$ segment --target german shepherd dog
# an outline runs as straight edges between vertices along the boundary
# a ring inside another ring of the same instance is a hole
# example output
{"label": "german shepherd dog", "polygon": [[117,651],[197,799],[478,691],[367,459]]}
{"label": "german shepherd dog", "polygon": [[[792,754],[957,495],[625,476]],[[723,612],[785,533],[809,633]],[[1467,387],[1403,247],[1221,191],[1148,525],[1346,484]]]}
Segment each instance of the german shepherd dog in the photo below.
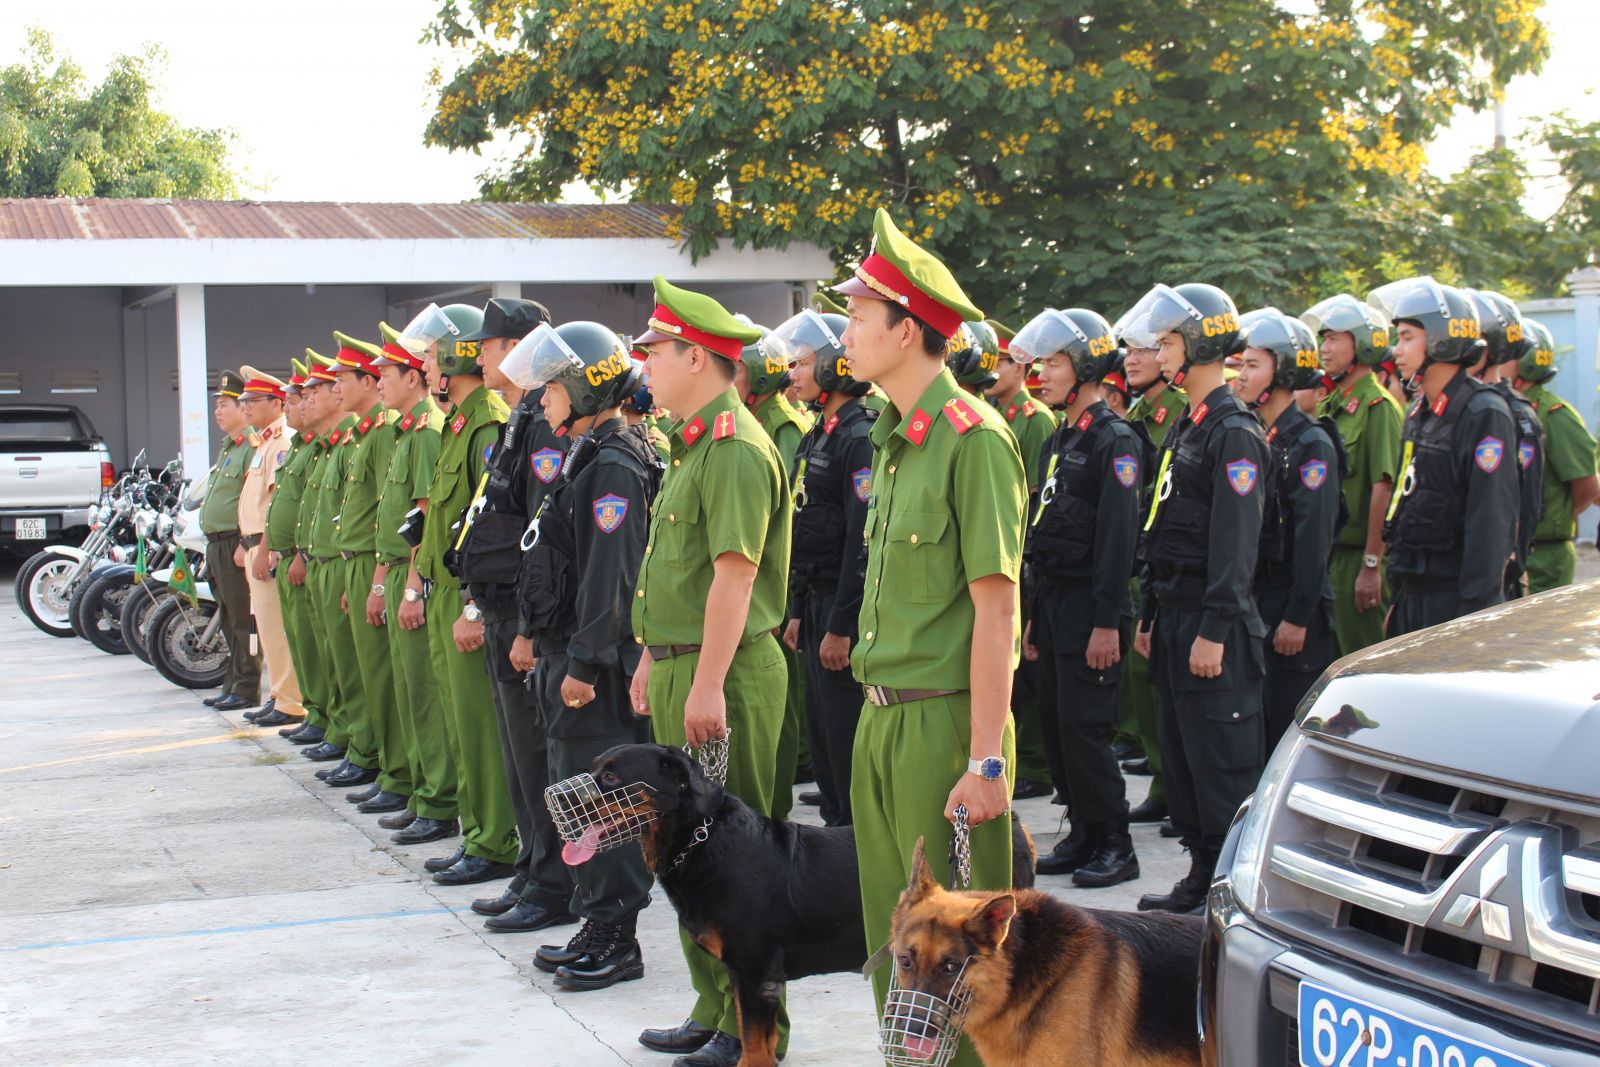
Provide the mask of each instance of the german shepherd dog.
{"label": "german shepherd dog", "polygon": [[[650,820],[639,843],[646,861],[696,944],[727,966],[739,1005],[743,1067],[775,1067],[779,998],[784,981],[820,974],[861,970],[867,958],[855,842],[852,827],[817,827],[775,820],[757,813],[706,775],[682,749],[646,743],[614,747],[595,759],[590,772],[603,791],[621,791],[638,784],[632,800],[601,811],[601,830],[587,832],[583,847],[566,849],[568,863],[582,863],[604,844],[604,825],[623,825],[642,815]],[[1014,821],[1014,877],[1023,884],[1033,884],[1034,847],[1021,823]]]}
{"label": "german shepherd dog", "polygon": [[[1196,1067],[1200,1062],[1196,1007],[1203,919],[1194,916],[1088,910],[1068,904],[1042,892],[948,892],[934,879],[921,840],[914,851],[912,876],[894,912],[890,945],[896,982],[904,988],[947,1000],[958,977],[970,986],[971,999],[963,1030],[987,1067]],[[930,1058],[935,1034],[913,1036]]]}

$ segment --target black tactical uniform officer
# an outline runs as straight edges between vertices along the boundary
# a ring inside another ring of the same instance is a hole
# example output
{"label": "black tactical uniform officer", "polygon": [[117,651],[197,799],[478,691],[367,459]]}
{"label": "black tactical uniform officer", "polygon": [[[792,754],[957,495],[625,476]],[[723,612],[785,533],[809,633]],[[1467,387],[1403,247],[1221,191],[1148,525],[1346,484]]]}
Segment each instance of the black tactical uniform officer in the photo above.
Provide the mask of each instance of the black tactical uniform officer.
{"label": "black tactical uniform officer", "polygon": [[790,479],[796,490],[792,547],[789,622],[785,635],[804,655],[806,715],[809,745],[825,824],[833,826],[851,823],[850,790],[854,738],[861,711],[860,686],[850,670],[849,654],[856,641],[865,570],[864,527],[872,483],[872,445],[869,434],[878,412],[860,403],[870,386],[851,377],[841,339],[849,321],[843,316],[804,310],[772,331],[779,347],[791,353],[799,399],[816,409],[820,418],[800,441]]}
{"label": "black tactical uniform officer", "polygon": [[1139,877],[1139,868],[1130,834],[1125,788],[1112,747],[1122,670],[1120,662],[1132,637],[1133,606],[1128,580],[1135,556],[1142,478],[1154,451],[1149,439],[1111,410],[1102,397],[1102,379],[1112,365],[1117,344],[1107,320],[1091,310],[1047,310],[1023,327],[1009,343],[1013,360],[1039,364],[1042,398],[1062,415],[1044,450],[1046,467],[1024,545],[1024,594],[1031,603],[1026,654],[1037,657],[1038,703],[1047,757],[1056,788],[1069,798],[1073,832],[1037,863],[1039,874],[1071,874],[1079,887],[1105,887]]}
{"label": "black tactical uniform officer", "polygon": [[1258,610],[1267,629],[1263,702],[1268,750],[1272,749],[1293,720],[1296,708],[1318,676],[1338,656],[1329,565],[1336,535],[1344,520],[1342,491],[1343,455],[1332,420],[1314,421],[1295,403],[1294,391],[1317,387],[1322,377],[1318,340],[1307,326],[1272,307],[1241,316],[1242,364],[1239,377],[1240,393],[1264,423],[1272,462],[1263,474],[1265,502],[1254,588]]}
{"label": "black tactical uniform officer", "polygon": [[1519,479],[1519,517],[1515,550],[1506,570],[1505,597],[1512,600],[1524,595],[1527,564],[1535,530],[1544,513],[1542,486],[1545,446],[1543,429],[1535,406],[1514,389],[1510,380],[1515,376],[1517,361],[1527,347],[1521,310],[1511,299],[1495,291],[1463,290],[1474,302],[1487,352],[1473,371],[1474,376],[1492,387],[1507,403],[1517,428],[1517,468]]}
{"label": "black tactical uniform officer", "polygon": [[1262,639],[1266,632],[1251,595],[1263,510],[1262,477],[1270,461],[1262,428],[1225,380],[1223,359],[1238,352],[1238,316],[1231,298],[1212,285],[1188,284],[1176,287],[1156,286],[1119,324],[1129,347],[1156,349],[1164,377],[1187,390],[1190,405],[1164,443],[1158,468],[1156,496],[1145,524],[1142,630],[1154,622],[1153,632],[1139,640],[1150,647],[1160,704],[1163,769],[1172,821],[1191,857],[1191,870],[1168,894],[1142,897],[1139,909],[1190,912],[1204,901],[1220,848],[1238,805],[1254,790],[1264,762],[1264,733],[1261,721]]}
{"label": "black tactical uniform officer", "polygon": [[[507,360],[507,370],[540,391],[550,420],[577,435],[558,481],[544,498],[524,538],[521,608],[524,628],[535,633],[538,661],[533,686],[549,752],[548,779],[557,782],[587,769],[601,753],[615,746],[648,740],[649,720],[635,716],[627,690],[642,651],[633,639],[629,611],[648,534],[651,507],[664,467],[644,425],[629,427],[618,408],[634,388],[627,349],[619,337],[601,324],[580,321],[535,330]],[[566,946],[545,945],[536,952],[534,963],[565,989],[599,989],[643,976],[642,956],[635,935],[636,915],[647,905],[651,878],[637,849],[626,848],[597,854],[577,844],[566,849],[576,887],[570,907],[585,923]]]}
{"label": "black tactical uniform officer", "polygon": [[1420,392],[1406,419],[1399,486],[1386,519],[1390,582],[1396,591],[1386,631],[1391,637],[1441,623],[1504,601],[1504,572],[1515,547],[1519,509],[1519,487],[1515,456],[1516,426],[1504,398],[1466,373],[1484,351],[1477,311],[1473,301],[1459,290],[1423,277],[1394,282],[1371,292],[1367,302],[1388,316],[1397,329],[1396,362],[1403,377],[1419,381]]}
{"label": "black tactical uniform officer", "polygon": [[[515,877],[499,898],[474,902],[474,909],[491,917],[485,928],[504,931],[532,930],[571,919],[566,906],[572,891],[571,876],[559,857],[560,842],[547,815],[543,794],[548,782],[546,740],[521,672],[509,658],[518,632],[517,580],[521,556],[519,542],[531,516],[560,473],[566,444],[547,424],[537,391],[529,391],[514,406],[488,461],[485,479],[456,559],[464,592],[482,616],[486,669],[491,681],[504,766],[520,840]],[[467,338],[484,344],[480,362],[488,387],[514,393],[516,388],[499,369],[511,347],[550,316],[538,302],[515,298],[493,298],[485,305],[483,329]]]}

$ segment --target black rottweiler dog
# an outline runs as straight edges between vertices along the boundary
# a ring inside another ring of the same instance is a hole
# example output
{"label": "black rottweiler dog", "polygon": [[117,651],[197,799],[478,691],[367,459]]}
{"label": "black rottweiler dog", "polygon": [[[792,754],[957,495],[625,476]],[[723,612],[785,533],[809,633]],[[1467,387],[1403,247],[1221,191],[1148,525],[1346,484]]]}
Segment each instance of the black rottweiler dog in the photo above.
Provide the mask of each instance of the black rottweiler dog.
{"label": "black rottweiler dog", "polygon": [[[680,749],[648,743],[614,747],[596,759],[590,771],[603,791],[621,791],[636,785],[644,788],[612,806],[613,823],[620,825],[648,810],[653,815],[639,843],[646,860],[694,941],[727,966],[738,998],[745,1065],[767,1067],[776,1063],[778,998],[784,981],[820,974],[860,970],[867,958],[855,841],[852,827],[817,827],[775,820],[759,814],[706,776],[691,757]],[[1027,888],[1034,881],[1034,847],[1021,822],[1013,819],[1014,885]],[[584,844],[566,850],[569,862],[583,863],[605,839],[604,825],[586,834]]]}

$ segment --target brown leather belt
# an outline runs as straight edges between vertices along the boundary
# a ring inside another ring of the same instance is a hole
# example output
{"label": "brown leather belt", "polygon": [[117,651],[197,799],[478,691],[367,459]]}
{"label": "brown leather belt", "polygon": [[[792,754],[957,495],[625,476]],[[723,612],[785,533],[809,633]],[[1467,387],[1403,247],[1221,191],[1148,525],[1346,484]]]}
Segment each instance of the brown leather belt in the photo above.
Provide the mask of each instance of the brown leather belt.
{"label": "brown leather belt", "polygon": [[205,539],[208,544],[222,543],[231,539],[236,539],[240,536],[238,530],[230,530],[204,534]]}
{"label": "brown leather belt", "polygon": [[898,689],[875,685],[863,685],[863,691],[868,701],[879,708],[916,701],[959,694],[966,691],[959,689]]}
{"label": "brown leather belt", "polygon": [[678,644],[676,645],[651,645],[646,647],[653,662],[699,651],[702,646],[697,644]]}
{"label": "brown leather belt", "polygon": [[378,559],[378,564],[386,567],[409,566],[410,562],[410,558],[406,556],[390,559]]}
{"label": "brown leather belt", "polygon": [[240,542],[242,547],[246,549],[252,549],[261,543],[263,534],[252,534],[250,535],[241,535]]}

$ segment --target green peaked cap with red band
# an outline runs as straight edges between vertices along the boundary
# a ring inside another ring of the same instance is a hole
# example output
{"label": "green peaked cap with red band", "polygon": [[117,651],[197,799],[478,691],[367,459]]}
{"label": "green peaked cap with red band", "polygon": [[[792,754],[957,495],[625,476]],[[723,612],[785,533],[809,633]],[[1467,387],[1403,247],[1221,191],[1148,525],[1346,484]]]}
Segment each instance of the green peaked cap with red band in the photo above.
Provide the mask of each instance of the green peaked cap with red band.
{"label": "green peaked cap with red band", "polygon": [[385,322],[380,322],[378,326],[383,342],[378,357],[373,360],[373,369],[380,369],[385,366],[395,365],[420,371],[424,369],[423,360],[401,344],[399,340],[400,332]]}
{"label": "green peaked cap with red band", "polygon": [[293,372],[286,386],[291,389],[298,389],[306,384],[309,371],[305,363],[298,359],[291,358]]}
{"label": "green peaked cap with red band", "polygon": [[842,305],[831,299],[824,292],[818,291],[812,297],[813,309],[820,313],[829,314],[848,315],[847,309]]}
{"label": "green peaked cap with red band", "polygon": [[648,331],[633,342],[636,347],[666,340],[677,340],[699,345],[731,360],[739,360],[744,347],[763,339],[760,329],[739,320],[712,297],[675,286],[658,274],[653,280],[657,304],[648,321]]}
{"label": "green peaked cap with red band", "polygon": [[1000,350],[1008,353],[1010,341],[1015,337],[1016,331],[995,319],[986,319],[986,323],[995,333],[998,339]]}
{"label": "green peaked cap with red band", "polygon": [[899,230],[886,210],[880,207],[875,213],[872,252],[855,271],[855,277],[834,288],[843,295],[884,300],[896,303],[946,338],[955,336],[963,321],[984,319],[984,313],[974,306],[950,271],[940,259],[919,246]]}
{"label": "green peaked cap with red band", "polygon": [[336,365],[334,360],[321,355],[308,347],[305,351],[307,357],[308,375],[308,384],[317,382],[330,383],[337,381],[333,369]]}
{"label": "green peaked cap with red band", "polygon": [[336,330],[332,335],[335,343],[339,348],[336,358],[337,369],[355,370],[376,374],[377,370],[372,361],[381,357],[382,353],[379,347]]}

